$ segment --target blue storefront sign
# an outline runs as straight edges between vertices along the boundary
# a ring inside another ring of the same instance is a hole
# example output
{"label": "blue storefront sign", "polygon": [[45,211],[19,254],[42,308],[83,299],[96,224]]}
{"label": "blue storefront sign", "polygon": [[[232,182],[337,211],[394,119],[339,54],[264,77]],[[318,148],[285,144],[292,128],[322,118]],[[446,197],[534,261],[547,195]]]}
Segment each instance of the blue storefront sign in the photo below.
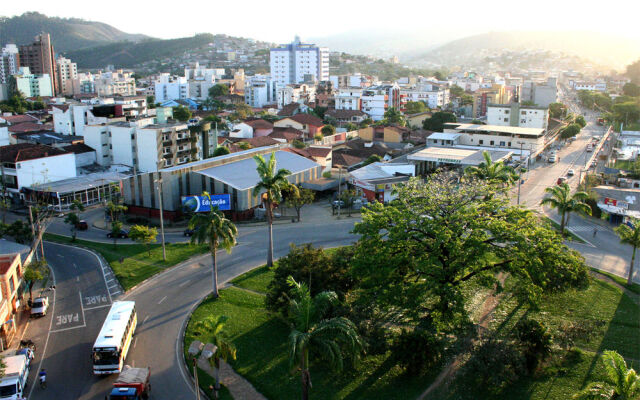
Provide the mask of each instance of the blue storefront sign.
{"label": "blue storefront sign", "polygon": [[[207,212],[211,210],[211,206],[216,207],[220,210],[224,211],[231,210],[230,194],[217,194],[219,195],[201,196],[182,196],[182,207],[194,212]],[[209,201],[209,196],[211,200],[211,205]]]}

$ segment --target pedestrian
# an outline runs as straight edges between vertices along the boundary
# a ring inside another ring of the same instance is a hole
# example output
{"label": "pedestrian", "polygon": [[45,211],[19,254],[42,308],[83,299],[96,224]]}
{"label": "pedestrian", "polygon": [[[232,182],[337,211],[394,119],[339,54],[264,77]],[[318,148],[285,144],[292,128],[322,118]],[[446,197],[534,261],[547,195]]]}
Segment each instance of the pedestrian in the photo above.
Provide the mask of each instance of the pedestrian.
{"label": "pedestrian", "polygon": [[593,236],[595,239],[597,232],[597,228],[595,228],[593,232]]}

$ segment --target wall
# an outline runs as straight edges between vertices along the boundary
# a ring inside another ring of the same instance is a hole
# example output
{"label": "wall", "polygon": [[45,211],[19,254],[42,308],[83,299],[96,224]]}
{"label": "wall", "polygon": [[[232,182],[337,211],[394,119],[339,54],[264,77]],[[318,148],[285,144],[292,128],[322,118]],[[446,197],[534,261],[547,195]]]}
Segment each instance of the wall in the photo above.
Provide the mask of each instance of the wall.
{"label": "wall", "polygon": [[76,170],[75,155],[71,153],[49,157],[45,157],[33,160],[23,161],[16,163],[16,169],[18,180],[18,184],[19,188],[31,186],[35,184],[40,184],[48,182],[52,182],[76,177]]}
{"label": "wall", "polygon": [[104,125],[89,125],[85,127],[83,136],[84,138],[85,144],[92,148],[96,151],[96,161],[99,165],[106,166],[111,164],[109,147],[108,146],[109,142],[108,137],[108,126]]}
{"label": "wall", "polygon": [[75,154],[76,163],[76,167],[81,167],[91,165],[96,162],[96,153],[95,151],[93,152],[89,152],[77,154]]}
{"label": "wall", "polygon": [[136,136],[136,146],[138,150],[138,165],[137,163],[138,172],[148,172],[157,171],[158,165],[158,134],[155,129],[138,129]]}
{"label": "wall", "polygon": [[[131,137],[135,134],[135,127],[124,127],[112,125],[110,127],[111,136],[110,147],[112,158],[112,164],[120,164],[128,166],[134,166],[135,153],[133,151],[133,144],[135,144],[135,139]],[[153,149],[141,148],[142,152],[151,151]]]}

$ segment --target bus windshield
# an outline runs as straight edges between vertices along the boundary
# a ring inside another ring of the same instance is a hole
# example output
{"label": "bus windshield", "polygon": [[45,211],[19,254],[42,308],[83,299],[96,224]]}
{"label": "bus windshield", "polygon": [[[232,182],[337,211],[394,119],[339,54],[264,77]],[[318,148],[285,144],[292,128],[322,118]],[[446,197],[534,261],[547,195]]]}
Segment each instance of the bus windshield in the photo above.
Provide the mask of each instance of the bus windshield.
{"label": "bus windshield", "polygon": [[105,348],[103,349],[94,349],[93,356],[93,363],[96,365],[110,365],[119,364],[119,354],[115,348]]}
{"label": "bus windshield", "polygon": [[10,397],[11,396],[16,394],[17,392],[17,385],[14,383],[15,384],[0,386],[0,398]]}

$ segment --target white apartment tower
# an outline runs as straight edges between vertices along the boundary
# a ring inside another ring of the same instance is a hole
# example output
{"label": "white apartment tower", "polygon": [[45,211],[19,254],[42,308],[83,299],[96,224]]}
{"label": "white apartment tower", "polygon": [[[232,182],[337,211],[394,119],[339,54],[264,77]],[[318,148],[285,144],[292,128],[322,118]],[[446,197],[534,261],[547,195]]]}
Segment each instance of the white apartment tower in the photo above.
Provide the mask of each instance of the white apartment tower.
{"label": "white apartment tower", "polygon": [[307,44],[301,43],[299,37],[296,36],[295,40],[291,43],[276,48],[272,48],[270,52],[270,69],[271,75],[278,84],[283,85],[303,83],[305,80],[305,75],[312,75],[320,82],[329,80],[329,48],[318,47],[314,44]]}
{"label": "white apartment tower", "polygon": [[74,95],[74,80],[78,79],[77,64],[72,62],[68,59],[61,56],[56,59],[57,66],[58,80],[60,87],[61,93],[65,95]]}
{"label": "white apartment tower", "polygon": [[4,84],[8,83],[10,76],[17,74],[20,67],[19,58],[19,52],[18,47],[14,44],[8,44],[0,51],[0,84]]}

